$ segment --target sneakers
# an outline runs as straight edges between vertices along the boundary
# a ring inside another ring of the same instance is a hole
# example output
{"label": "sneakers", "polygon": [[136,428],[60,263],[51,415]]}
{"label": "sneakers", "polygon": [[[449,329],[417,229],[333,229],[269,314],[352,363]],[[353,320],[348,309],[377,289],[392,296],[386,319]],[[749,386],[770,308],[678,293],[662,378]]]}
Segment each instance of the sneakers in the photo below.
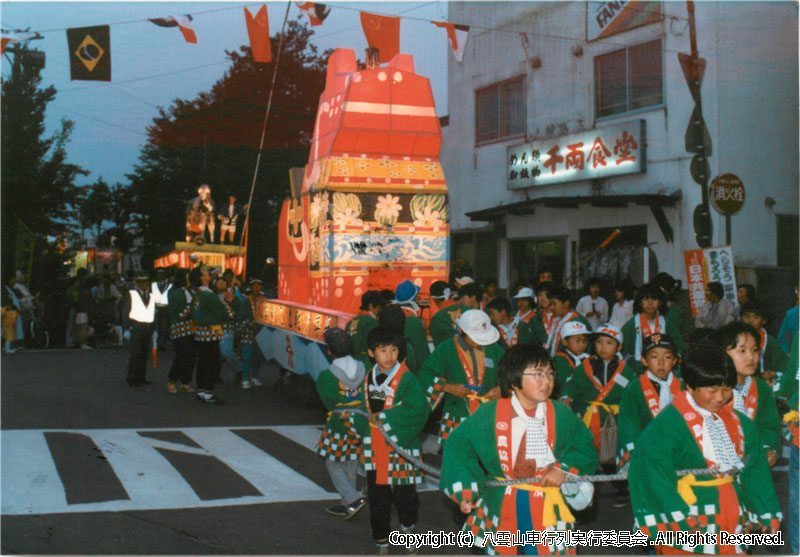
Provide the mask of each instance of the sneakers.
{"label": "sneakers", "polygon": [[259,379],[254,377],[255,378],[251,378],[250,381],[251,386],[256,387],[262,386],[262,384]]}
{"label": "sneakers", "polygon": [[80,346],[80,349],[87,350],[91,350],[94,348],[86,344],[84,344]]}
{"label": "sneakers", "polygon": [[345,517],[345,520],[352,518],[356,514],[366,505],[368,499],[361,497],[346,507],[347,513]]}
{"label": "sneakers", "polygon": [[331,515],[339,517],[348,517],[348,507],[344,505],[338,505],[331,507],[329,507],[325,510]]}
{"label": "sneakers", "polygon": [[244,379],[243,381],[242,379],[241,385],[242,389],[247,390],[248,390],[251,388],[251,384],[250,380],[246,379]]}
{"label": "sneakers", "polygon": [[170,380],[167,384],[166,388],[169,393],[173,393],[173,394],[178,392],[178,388],[175,382]]}
{"label": "sneakers", "polygon": [[[403,546],[402,550],[405,555],[415,555],[419,552],[419,548],[415,546]],[[400,529],[403,534],[410,534],[415,528],[414,524],[407,526],[401,524]]]}
{"label": "sneakers", "polygon": [[195,392],[193,388],[189,385],[183,383],[180,387],[180,391],[186,393],[193,393]]}
{"label": "sneakers", "polygon": [[201,390],[196,393],[196,396],[199,401],[210,404],[215,404],[219,402],[215,394],[211,391]]}
{"label": "sneakers", "polygon": [[388,555],[389,553],[389,548],[388,544],[377,544],[376,553],[378,555]]}

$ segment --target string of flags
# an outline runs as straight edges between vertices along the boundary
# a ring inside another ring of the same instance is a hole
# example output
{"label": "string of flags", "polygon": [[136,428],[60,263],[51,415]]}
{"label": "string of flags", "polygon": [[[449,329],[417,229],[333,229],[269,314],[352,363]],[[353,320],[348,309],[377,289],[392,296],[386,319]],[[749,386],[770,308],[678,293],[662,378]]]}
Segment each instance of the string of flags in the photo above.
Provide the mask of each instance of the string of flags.
{"label": "string of flags", "polygon": [[[71,80],[111,81],[111,50],[109,25],[67,29]],[[400,17],[379,15],[361,11],[360,16],[363,31],[369,47],[379,49],[379,63],[385,63],[400,52]],[[254,17],[247,7],[243,8],[253,61],[259,63],[270,63],[272,58],[267,7],[264,3]],[[436,26],[445,29],[452,52],[458,63],[462,61],[469,33],[469,26],[437,21],[430,21]],[[190,14],[148,19],[155,25],[167,28],[178,28],[187,43],[197,44],[198,40],[192,24],[193,19]],[[298,8],[306,14],[312,27],[321,26],[329,14],[332,6],[316,2],[294,1]],[[5,51],[6,47],[35,37],[36,33],[2,33],[1,54]]]}

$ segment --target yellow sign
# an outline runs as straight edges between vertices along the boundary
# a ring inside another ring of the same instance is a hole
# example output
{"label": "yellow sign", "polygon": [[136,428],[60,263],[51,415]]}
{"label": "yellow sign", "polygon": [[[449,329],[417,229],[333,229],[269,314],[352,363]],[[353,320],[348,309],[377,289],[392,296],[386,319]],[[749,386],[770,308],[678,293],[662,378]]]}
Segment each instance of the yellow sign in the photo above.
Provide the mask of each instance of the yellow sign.
{"label": "yellow sign", "polygon": [[324,343],[323,335],[325,330],[339,325],[339,317],[334,314],[327,314],[323,312],[291,306],[273,301],[263,301],[259,300],[256,312],[256,320],[261,323],[297,333],[306,337]]}
{"label": "yellow sign", "polygon": [[104,49],[93,39],[91,35],[87,34],[74,53],[76,56],[91,73],[99,61],[105,53]]}

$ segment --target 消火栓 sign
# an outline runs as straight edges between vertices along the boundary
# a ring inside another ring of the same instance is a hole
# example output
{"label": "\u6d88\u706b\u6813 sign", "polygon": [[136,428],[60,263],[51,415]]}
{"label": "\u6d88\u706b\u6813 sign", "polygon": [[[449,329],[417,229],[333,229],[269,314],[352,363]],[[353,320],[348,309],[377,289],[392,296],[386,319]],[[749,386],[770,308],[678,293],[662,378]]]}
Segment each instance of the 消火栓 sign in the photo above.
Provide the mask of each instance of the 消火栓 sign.
{"label": "\u6d88\u706b\u6813 sign", "polygon": [[596,179],[617,175],[637,173],[646,171],[645,144],[645,120],[634,120],[629,122],[579,133],[536,141],[507,148],[506,173],[508,189],[516,189],[571,181]]}

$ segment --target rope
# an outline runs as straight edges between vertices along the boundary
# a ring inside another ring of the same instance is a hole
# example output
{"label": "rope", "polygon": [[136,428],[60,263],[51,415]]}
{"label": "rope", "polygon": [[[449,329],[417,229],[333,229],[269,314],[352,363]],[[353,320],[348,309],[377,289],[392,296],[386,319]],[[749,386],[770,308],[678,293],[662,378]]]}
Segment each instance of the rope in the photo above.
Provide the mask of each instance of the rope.
{"label": "rope", "polygon": [[[384,437],[387,443],[403,458],[432,477],[440,478],[441,470],[431,466],[414,457],[392,440],[381,422],[374,419],[373,415],[361,409],[345,408],[335,408],[330,412],[339,414],[348,413],[360,415],[366,418],[377,427]],[[583,476],[561,470],[566,474],[564,482],[569,483],[590,482],[595,483],[602,482],[623,481],[628,479],[627,472],[612,474],[602,474]],[[485,485],[492,487],[502,487],[523,484],[535,484],[541,482],[542,476],[537,477],[505,480],[488,480]],[[704,468],[702,469],[694,469],[680,470],[676,472],[676,476],[722,474],[727,475],[736,475],[740,470],[735,468],[721,473],[717,468]]]}
{"label": "rope", "polygon": [[[275,86],[278,69],[280,61],[285,34],[284,33],[292,1],[288,1],[280,35],[279,43],[274,68],[268,101],[262,127],[262,132],[249,195],[243,230],[240,240],[239,248],[246,247],[247,238],[249,230],[249,217],[252,207],[254,189],[256,185],[259,168],[267,127],[267,123],[270,112]],[[244,281],[246,270],[246,260],[242,275]]]}

